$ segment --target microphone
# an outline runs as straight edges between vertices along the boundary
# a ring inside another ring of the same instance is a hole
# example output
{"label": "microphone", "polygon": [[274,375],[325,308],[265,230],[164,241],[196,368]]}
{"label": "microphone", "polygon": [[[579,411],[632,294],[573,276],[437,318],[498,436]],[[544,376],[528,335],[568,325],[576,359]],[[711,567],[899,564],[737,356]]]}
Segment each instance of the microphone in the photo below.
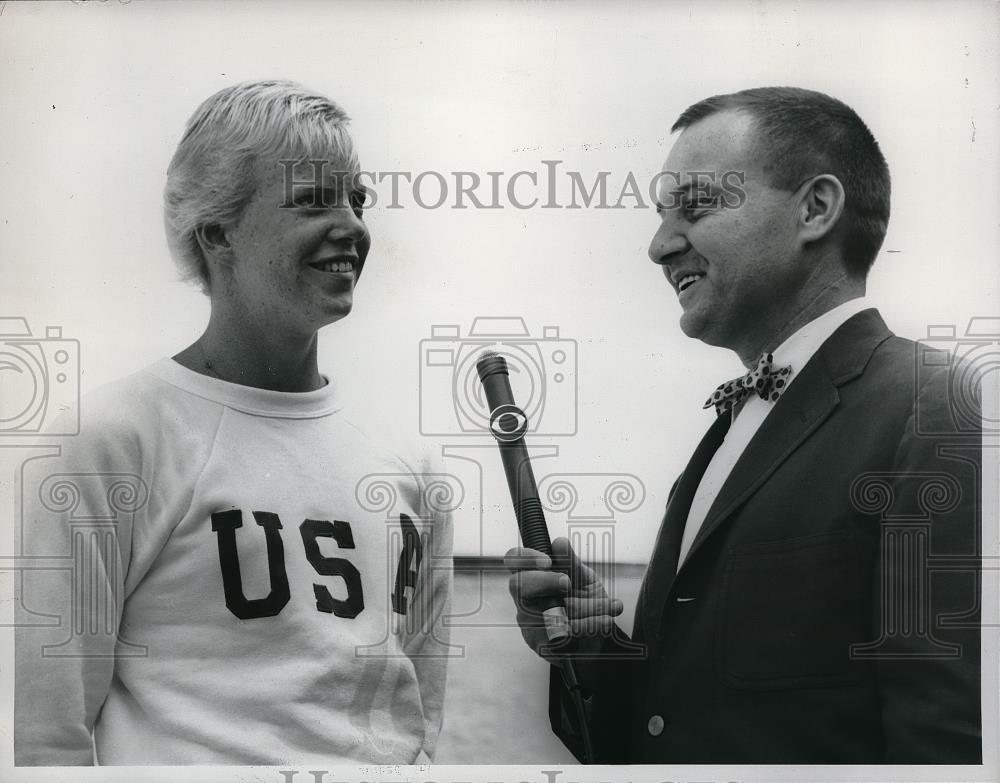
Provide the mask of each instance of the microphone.
{"label": "microphone", "polygon": [[[485,351],[477,362],[477,369],[490,410],[490,430],[497,441],[522,541],[525,546],[553,557],[552,546],[524,438],[528,428],[527,415],[514,403],[506,360],[492,351]],[[559,669],[572,701],[582,742],[582,763],[594,763],[594,753],[581,689],[571,658],[564,654],[553,662]],[[541,601],[542,614],[550,652],[570,653],[573,646],[570,626],[563,602],[558,596]]]}
{"label": "microphone", "polygon": [[[524,438],[528,428],[527,416],[514,402],[506,359],[494,352],[485,350],[476,365],[490,411],[490,430],[497,441],[516,517],[521,539],[525,547],[553,556],[551,542]],[[552,597],[541,604],[543,621],[550,645],[568,644],[571,637],[569,622],[562,599]]]}

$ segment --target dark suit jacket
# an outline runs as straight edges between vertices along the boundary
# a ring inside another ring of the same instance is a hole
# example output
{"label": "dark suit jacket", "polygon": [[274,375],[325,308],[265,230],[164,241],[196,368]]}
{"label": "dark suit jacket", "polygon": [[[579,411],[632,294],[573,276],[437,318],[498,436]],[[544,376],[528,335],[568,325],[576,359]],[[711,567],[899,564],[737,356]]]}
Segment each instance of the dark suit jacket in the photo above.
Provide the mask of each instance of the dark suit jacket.
{"label": "dark suit jacket", "polygon": [[[891,334],[875,310],[865,310],[840,327],[805,366],[753,438],[718,495],[680,571],[675,574],[683,526],[697,483],[729,424],[721,417],[710,429],[672,491],[637,605],[632,641],[647,646],[643,660],[580,662],[597,760],[610,763],[981,763],[979,587],[981,448],[977,407],[943,352],[931,352]],[[578,729],[559,679],[553,675],[550,707],[553,729],[579,757]]]}

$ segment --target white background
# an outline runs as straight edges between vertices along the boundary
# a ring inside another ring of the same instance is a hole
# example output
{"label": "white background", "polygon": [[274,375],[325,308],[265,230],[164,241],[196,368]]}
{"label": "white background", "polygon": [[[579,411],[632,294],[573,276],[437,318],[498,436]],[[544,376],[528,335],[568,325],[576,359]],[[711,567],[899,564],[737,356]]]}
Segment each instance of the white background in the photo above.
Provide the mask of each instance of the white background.
{"label": "white background", "polygon": [[[161,199],[165,170],[190,113],[211,92],[244,79],[291,77],[333,97],[348,109],[365,168],[375,170],[543,171],[541,160],[556,159],[590,180],[603,169],[619,184],[630,170],[646,182],[667,156],[670,124],[687,105],[709,95],[754,86],[787,84],[823,90],[852,104],[878,138],[893,174],[890,230],[870,280],[869,294],[897,334],[920,339],[932,324],[956,324],[960,334],[971,316],[997,314],[1000,67],[996,2],[878,3],[702,2],[665,4],[422,3],[418,4],[0,3],[0,316],[24,316],[37,333],[54,324],[81,344],[84,392],[175,352],[198,337],[207,317],[207,301],[195,288],[178,283],[162,234]],[[574,437],[535,440],[560,451],[535,471],[630,473],[645,485],[646,502],[615,531],[618,560],[644,562],[670,485],[713,416],[700,405],[717,383],[741,371],[735,356],[685,338],[677,327],[680,306],[646,251],[657,221],[653,210],[423,210],[407,198],[404,210],[372,209],[367,216],[375,242],[349,318],[323,331],[320,368],[406,437],[418,437],[420,343],[436,324],[459,324],[465,334],[476,316],[522,316],[534,336],[553,324],[578,346],[579,428]],[[486,528],[480,545],[477,514],[458,522],[457,552],[499,554],[515,542],[513,519],[504,502],[499,460],[484,450]]]}

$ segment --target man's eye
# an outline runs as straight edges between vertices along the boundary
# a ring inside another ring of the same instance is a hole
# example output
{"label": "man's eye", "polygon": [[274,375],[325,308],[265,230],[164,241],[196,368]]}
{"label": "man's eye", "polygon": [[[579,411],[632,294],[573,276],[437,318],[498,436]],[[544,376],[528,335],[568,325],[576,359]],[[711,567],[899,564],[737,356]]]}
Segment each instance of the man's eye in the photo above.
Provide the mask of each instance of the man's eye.
{"label": "man's eye", "polygon": [[692,200],[685,203],[684,208],[685,214],[689,220],[696,220],[704,216],[706,212],[716,209],[719,205],[720,198],[716,197],[700,197]]}

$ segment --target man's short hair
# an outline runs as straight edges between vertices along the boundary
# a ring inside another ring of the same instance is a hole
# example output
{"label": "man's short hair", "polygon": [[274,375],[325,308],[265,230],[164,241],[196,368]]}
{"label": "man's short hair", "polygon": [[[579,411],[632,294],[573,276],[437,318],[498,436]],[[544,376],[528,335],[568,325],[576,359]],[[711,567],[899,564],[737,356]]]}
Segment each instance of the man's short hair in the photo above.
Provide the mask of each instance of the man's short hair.
{"label": "man's short hair", "polygon": [[843,243],[845,267],[850,274],[865,277],[873,264],[884,238],[890,214],[890,176],[888,166],[876,140],[859,116],[846,104],[821,92],[791,87],[767,87],[714,96],[693,104],[682,113],[672,127],[671,132],[686,128],[704,118],[726,110],[743,111],[752,117],[755,136],[754,151],[775,188],[793,190],[811,177],[824,173],[836,176],[845,188],[845,199]]}
{"label": "man's short hair", "polygon": [[225,88],[205,100],[191,117],[168,168],[164,199],[164,216],[168,245],[184,279],[194,281],[208,294],[210,275],[195,232],[201,225],[216,224],[228,227],[235,224],[257,188],[255,164],[259,158],[275,156],[284,160],[332,160],[345,171],[356,170],[358,163],[353,143],[347,131],[348,115],[337,103],[290,80],[246,82]]}

